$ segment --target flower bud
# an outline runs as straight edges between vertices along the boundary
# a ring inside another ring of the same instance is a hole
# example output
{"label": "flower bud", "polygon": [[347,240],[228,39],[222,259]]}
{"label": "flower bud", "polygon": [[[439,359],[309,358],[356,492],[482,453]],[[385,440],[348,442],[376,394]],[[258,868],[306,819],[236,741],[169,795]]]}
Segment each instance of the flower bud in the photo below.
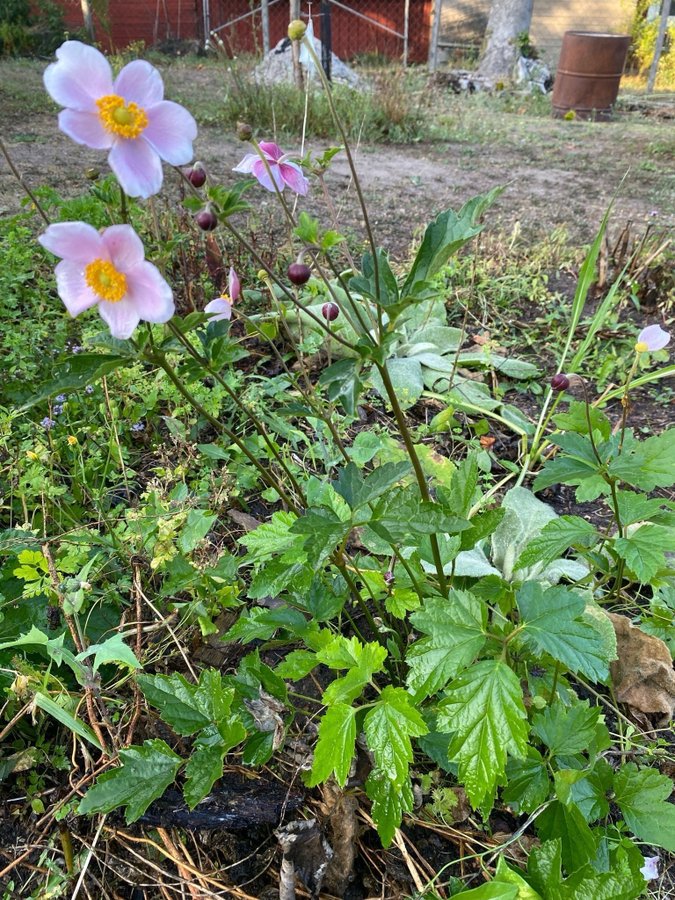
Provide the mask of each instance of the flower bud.
{"label": "flower bud", "polygon": [[338,318],[340,312],[339,308],[336,304],[332,302],[328,302],[323,305],[321,310],[323,317],[329,322],[331,322]]}
{"label": "flower bud", "polygon": [[393,571],[389,570],[384,573],[384,581],[387,586],[391,586],[395,580],[395,576]]}
{"label": "flower bud", "polygon": [[297,19],[291,21],[288,27],[288,37],[294,41],[300,41],[304,37],[307,27],[305,23],[301,20]]}
{"label": "flower bud", "polygon": [[294,284],[298,286],[304,285],[309,279],[311,275],[311,271],[309,267],[302,263],[293,263],[288,266],[287,273],[289,280]]}
{"label": "flower bud", "polygon": [[564,373],[559,373],[551,378],[550,385],[551,389],[556,392],[562,392],[567,390],[570,386],[570,380]]}
{"label": "flower bud", "polygon": [[218,224],[218,220],[215,214],[208,208],[199,212],[195,217],[195,222],[201,230],[208,231],[214,230]]}
{"label": "flower bud", "polygon": [[203,186],[206,180],[206,172],[202,162],[196,162],[193,166],[185,171],[185,175],[186,177],[194,187],[199,188]]}
{"label": "flower bud", "polygon": [[238,121],[236,127],[236,134],[238,139],[245,142],[251,140],[252,136],[252,127],[248,124],[242,121]]}

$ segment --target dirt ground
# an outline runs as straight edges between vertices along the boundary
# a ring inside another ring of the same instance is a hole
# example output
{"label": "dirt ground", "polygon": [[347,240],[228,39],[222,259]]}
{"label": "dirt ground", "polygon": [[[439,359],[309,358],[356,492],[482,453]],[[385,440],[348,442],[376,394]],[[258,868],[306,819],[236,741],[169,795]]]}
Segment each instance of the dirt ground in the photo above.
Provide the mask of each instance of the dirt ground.
{"label": "dirt ground", "polygon": [[[427,87],[434,92],[430,110],[437,116],[446,139],[409,145],[369,145],[356,147],[356,160],[377,238],[397,259],[405,256],[415,232],[437,213],[448,206],[458,207],[470,197],[502,183],[509,185],[491,213],[491,228],[510,232],[517,223],[524,237],[534,243],[557,226],[565,225],[573,242],[580,246],[591,239],[610,200],[626,176],[617,199],[613,219],[619,229],[629,219],[637,225],[648,220],[665,227],[675,225],[675,141],[673,123],[675,102],[661,102],[657,109],[631,110],[633,102],[620,105],[613,123],[566,122],[529,114],[527,105],[506,108],[497,100],[473,96],[457,97],[442,89]],[[18,169],[31,186],[49,185],[67,196],[86,190],[86,170],[92,166],[106,172],[105,153],[76,146],[58,131],[55,114],[42,102],[26,102],[42,93],[39,64],[34,65],[18,72],[0,67],[0,104],[3,111],[3,137]],[[202,125],[194,150],[216,180],[227,185],[232,170],[243,154],[243,146],[220,126]],[[182,65],[179,70],[166,69],[167,94],[186,103],[208,90],[216,101],[222,86],[222,72],[217,68]],[[360,216],[344,153],[336,159],[326,179],[339,211],[341,227],[358,232]],[[21,194],[3,159],[0,163],[0,216],[18,210]],[[304,208],[325,214],[321,197],[316,190]],[[262,196],[262,211],[275,199]],[[284,140],[284,149],[294,149]],[[329,145],[316,143],[317,150]]]}

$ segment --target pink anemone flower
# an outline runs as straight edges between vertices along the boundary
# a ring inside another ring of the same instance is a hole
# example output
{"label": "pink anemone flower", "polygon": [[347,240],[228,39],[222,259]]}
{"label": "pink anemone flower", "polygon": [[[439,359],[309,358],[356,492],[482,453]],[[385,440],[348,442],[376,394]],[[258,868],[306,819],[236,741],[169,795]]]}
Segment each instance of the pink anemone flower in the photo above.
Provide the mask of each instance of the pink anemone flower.
{"label": "pink anemone flower", "polygon": [[68,222],[50,225],[37,239],[47,250],[61,258],[55,269],[58,294],[72,317],[97,304],[101,316],[109,327],[112,336],[119,339],[129,338],[141,320],[154,323],[165,323],[174,315],[174,304],[171,288],[154,265],[144,259],[144,249],[141,240],[130,225],[116,225],[107,228],[101,233],[85,222]]}
{"label": "pink anemone flower", "polygon": [[211,322],[214,322],[231,319],[232,311],[232,305],[239,297],[241,293],[241,286],[239,278],[234,268],[232,266],[229,271],[228,288],[228,293],[224,293],[219,297],[209,302],[204,308],[204,312],[208,314]]}
{"label": "pink anemone flower", "polygon": [[663,349],[669,344],[671,337],[669,333],[664,330],[657,324],[653,324],[643,329],[638,336],[638,340],[635,345],[635,349],[637,353],[650,352],[654,352]]}
{"label": "pink anemone flower", "polygon": [[160,191],[163,178],[161,160],[176,166],[188,163],[193,159],[192,141],[197,137],[197,126],[191,114],[180,105],[163,99],[163,83],[159,72],[146,61],[136,60],[125,66],[114,81],[109,63],[100,51],[77,41],[67,41],[56,50],[57,62],[48,66],[44,74],[45,86],[52,99],[65,108],[59,113],[59,128],[76,142],[92,148],[109,150],[108,161],[122,188],[129,196],[146,198]]}
{"label": "pink anemone flower", "polygon": [[280,147],[272,142],[260,141],[259,147],[266,160],[267,166],[257,153],[247,154],[241,162],[235,167],[233,171],[246,174],[252,174],[264,188],[272,192],[276,190],[283,191],[286,186],[299,195],[305,196],[309,189],[309,182],[303,174],[300,165],[288,161],[288,154],[284,154]]}

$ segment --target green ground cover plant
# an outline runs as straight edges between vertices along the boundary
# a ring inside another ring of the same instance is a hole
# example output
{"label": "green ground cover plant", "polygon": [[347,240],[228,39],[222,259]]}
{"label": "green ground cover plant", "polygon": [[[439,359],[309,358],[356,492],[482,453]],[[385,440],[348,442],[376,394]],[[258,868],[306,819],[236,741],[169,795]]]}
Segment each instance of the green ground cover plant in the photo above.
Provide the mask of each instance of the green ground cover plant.
{"label": "green ground cover plant", "polygon": [[[675,848],[675,825],[666,710],[644,710],[636,726],[630,702],[620,700],[618,612],[666,651],[675,644],[675,505],[665,492],[675,483],[673,428],[646,435],[631,427],[631,398],[672,376],[668,332],[656,321],[615,336],[616,359],[605,372],[598,346],[622,304],[636,302],[631,254],[590,310],[610,212],[581,262],[572,297],[535,328],[550,336],[548,372],[534,354],[467,338],[467,315],[500,315],[522,291],[522,266],[496,277],[475,249],[501,185],[441,213],[426,226],[407,266],[395,266],[373,233],[343,119],[328,85],[324,97],[338,144],[300,159],[239,124],[244,156],[228,184],[215,183],[191,155],[197,125],[184,107],[162,100],[160,75],[145,62],[129,62],[114,81],[99,51],[68,41],[44,76],[47,89],[62,108],[59,125],[73,140],[107,152],[114,175],[94,181],[88,194],[66,201],[49,189],[30,193],[30,209],[0,227],[11,262],[1,274],[4,369],[0,411],[2,487],[0,547],[0,683],[4,691],[1,778],[25,796],[26,822],[47,842],[26,876],[11,858],[0,873],[21,896],[67,896],[91,878],[92,890],[110,897],[125,871],[100,869],[95,846],[112,821],[124,841],[149,832],[148,861],[160,858],[216,896],[249,896],[223,866],[194,864],[177,834],[147,818],[167,795],[193,815],[237,768],[258,779],[266,770],[301,800],[272,823],[312,831],[323,850],[313,867],[290,850],[281,826],[279,882],[344,896],[357,874],[356,854],[399,853],[407,868],[404,892],[415,898],[582,900],[644,897]],[[325,222],[302,211],[302,201],[340,153],[346,155],[360,201],[366,241],[357,249],[330,214]],[[249,226],[263,190],[278,201],[286,233],[272,263],[260,251]],[[417,827],[440,834],[454,852],[444,861],[409,855]],[[325,799],[369,834],[337,844]],[[594,509],[561,515],[541,497],[556,488]],[[164,162],[174,167],[181,203],[158,205]],[[209,642],[224,654],[217,665],[195,652]],[[86,65],[92,87],[83,93],[73,75]],[[54,313],[57,293],[72,318]],[[534,297],[545,281],[527,276]],[[497,455],[495,434],[512,448]],[[228,264],[236,246],[245,266]]]}

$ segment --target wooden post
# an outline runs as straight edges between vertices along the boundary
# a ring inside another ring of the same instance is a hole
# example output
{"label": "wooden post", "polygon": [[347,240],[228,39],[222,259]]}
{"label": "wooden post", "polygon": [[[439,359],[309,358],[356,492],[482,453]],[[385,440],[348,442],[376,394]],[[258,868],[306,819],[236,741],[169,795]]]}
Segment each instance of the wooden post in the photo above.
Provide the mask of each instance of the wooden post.
{"label": "wooden post", "polygon": [[668,24],[669,13],[671,4],[671,0],[662,0],[661,14],[654,54],[649,73],[647,85],[647,92],[651,93],[654,89],[658,67],[663,47]]}
{"label": "wooden post", "polygon": [[[299,57],[300,53],[300,49],[299,42],[295,40],[292,43],[292,56],[294,79],[297,88],[303,90],[303,75]],[[300,19],[300,0],[290,0],[290,21]]]}
{"label": "wooden post", "polygon": [[332,47],[331,13],[330,0],[321,0],[320,12],[321,16],[321,28],[322,66],[327,79],[330,83],[331,79]]}
{"label": "wooden post", "polygon": [[410,0],[405,0],[404,5],[404,15],[403,38],[403,54],[402,63],[404,68],[406,68],[408,64],[409,42],[409,22]]}
{"label": "wooden post", "polygon": [[437,68],[438,52],[438,44],[440,29],[441,12],[443,0],[435,0],[434,4],[433,17],[430,42],[428,66],[430,72],[434,72]]}
{"label": "wooden post", "polygon": [[262,31],[263,51],[265,56],[269,53],[270,49],[269,15],[269,0],[261,0],[261,23]]}
{"label": "wooden post", "polygon": [[90,39],[93,44],[96,40],[94,27],[92,7],[89,0],[80,0],[80,2],[83,18],[84,25]]}

